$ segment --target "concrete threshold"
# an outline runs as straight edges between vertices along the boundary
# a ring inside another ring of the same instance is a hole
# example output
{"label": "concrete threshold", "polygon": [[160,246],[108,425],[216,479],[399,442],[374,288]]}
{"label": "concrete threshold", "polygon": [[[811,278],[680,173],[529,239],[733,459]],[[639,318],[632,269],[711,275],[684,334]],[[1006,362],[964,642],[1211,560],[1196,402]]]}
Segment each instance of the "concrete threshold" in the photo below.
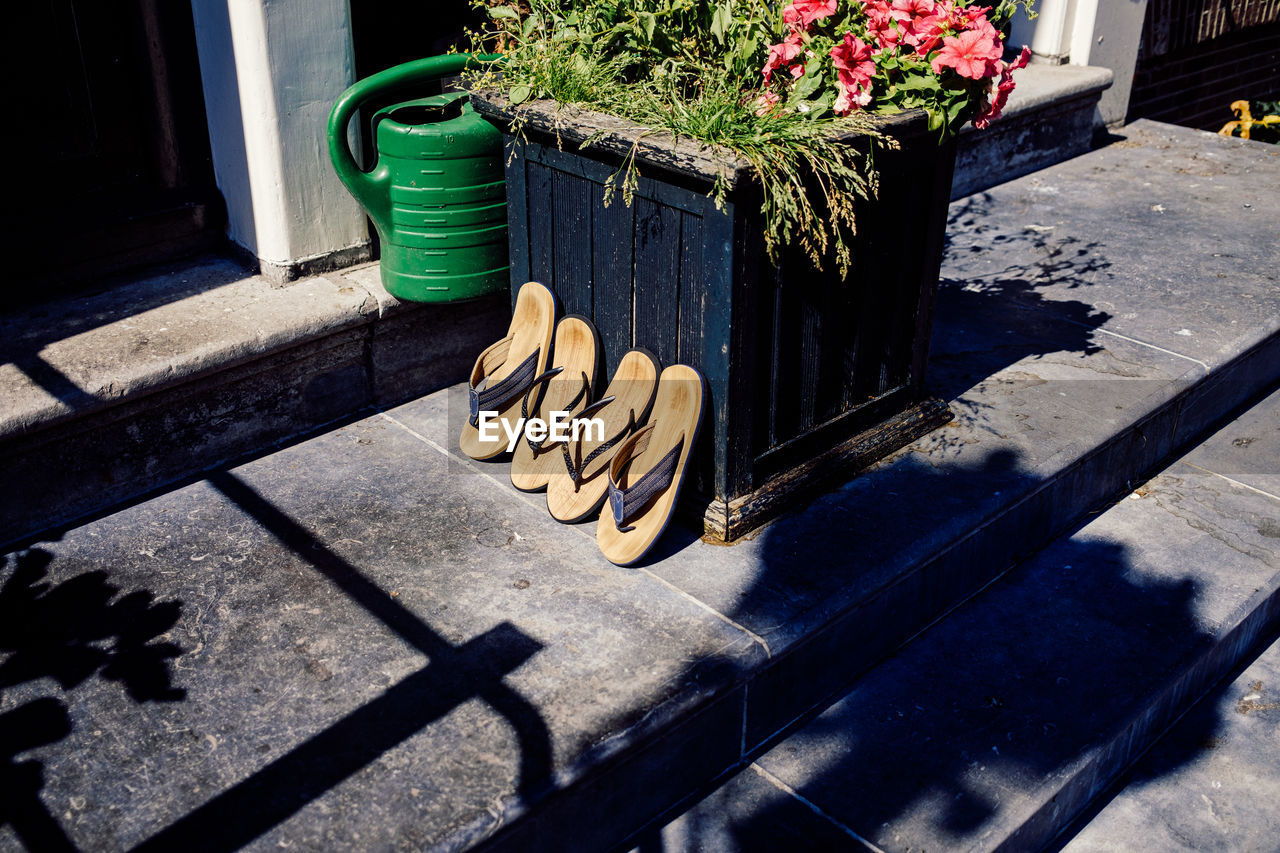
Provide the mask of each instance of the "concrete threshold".
{"label": "concrete threshold", "polygon": [[0,315],[0,500],[0,543],[11,541],[160,487],[201,470],[287,440],[374,406],[399,402],[461,380],[475,352],[504,325],[505,295],[480,305],[426,306],[399,302],[382,288],[376,263],[300,280],[281,287],[227,259],[209,256],[107,286],[93,293],[69,296]]}
{"label": "concrete threshold", "polygon": [[[741,544],[717,547],[675,527],[646,566],[621,571],[599,556],[590,526],[557,526],[535,496],[511,489],[503,463],[472,463],[453,450],[466,406],[464,388],[455,385],[130,507],[7,557],[0,605],[36,624],[93,624],[93,632],[10,652],[1,715],[39,704],[58,724],[20,755],[43,766],[41,779],[18,794],[77,846],[420,847],[433,849],[606,850],[726,773],[746,766],[832,701],[853,680],[1014,564],[1071,528],[1083,512],[1137,485],[1235,409],[1280,379],[1280,288],[1275,279],[1280,155],[1267,146],[1141,121],[1115,144],[953,204],[930,367],[935,392],[951,402],[957,420]],[[86,647],[95,651],[73,674],[57,654]]]}

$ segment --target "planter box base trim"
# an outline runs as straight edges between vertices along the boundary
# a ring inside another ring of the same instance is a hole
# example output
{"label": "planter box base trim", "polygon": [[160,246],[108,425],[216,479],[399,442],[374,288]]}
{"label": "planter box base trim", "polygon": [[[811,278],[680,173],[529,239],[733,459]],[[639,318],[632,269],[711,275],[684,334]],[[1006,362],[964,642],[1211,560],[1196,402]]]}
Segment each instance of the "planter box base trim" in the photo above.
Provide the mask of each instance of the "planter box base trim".
{"label": "planter box base trim", "polygon": [[828,451],[774,476],[748,494],[729,501],[695,494],[682,501],[680,509],[681,517],[687,522],[702,529],[704,536],[714,541],[728,543],[754,531],[807,498],[898,450],[951,421],[953,415],[946,403],[936,398],[927,398],[850,438]]}

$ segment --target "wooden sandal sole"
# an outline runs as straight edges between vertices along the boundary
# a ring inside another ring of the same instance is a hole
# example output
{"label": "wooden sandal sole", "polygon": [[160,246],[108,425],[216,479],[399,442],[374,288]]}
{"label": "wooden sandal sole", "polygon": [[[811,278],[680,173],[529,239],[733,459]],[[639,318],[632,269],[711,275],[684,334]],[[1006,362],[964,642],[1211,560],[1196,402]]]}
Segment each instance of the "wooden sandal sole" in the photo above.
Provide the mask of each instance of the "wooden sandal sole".
{"label": "wooden sandal sole", "polygon": [[[527,282],[519,291],[508,333],[511,340],[509,354],[505,362],[486,377],[490,385],[499,382],[520,366],[536,350],[538,355],[534,376],[543,372],[550,359],[556,315],[555,295],[545,286],[537,282]],[[509,441],[507,429],[515,427],[518,420],[523,392],[497,411],[497,417],[491,421],[490,435],[496,432],[498,438],[488,441],[481,440],[478,425],[472,425],[469,419],[464,425],[458,442],[462,452],[474,459],[481,460],[491,459],[505,452]]]}
{"label": "wooden sandal sole", "polygon": [[[608,439],[625,430],[633,416],[637,427],[644,423],[654,402],[660,369],[657,358],[647,351],[636,349],[624,354],[602,398],[615,398],[596,415],[604,422],[603,438],[597,433],[586,439],[570,444],[570,455],[578,465]],[[579,482],[575,484],[564,463],[562,453],[559,467],[549,480],[547,488],[548,510],[553,517],[564,523],[575,523],[585,520],[597,511],[607,496],[609,463],[614,447],[586,464]]]}
{"label": "wooden sandal sole", "polygon": [[[586,318],[578,315],[566,315],[557,324],[554,342],[552,367],[562,367],[563,372],[549,380],[536,406],[531,403],[529,416],[549,420],[551,412],[569,412],[570,416],[594,401],[593,395],[597,389],[600,342],[598,333]],[[522,491],[533,492],[544,490],[555,472],[565,470],[559,445],[547,442],[536,452],[526,439],[522,438],[515,449],[511,463],[510,479],[514,487]],[[570,404],[582,391],[582,378],[585,374],[591,390],[570,409]]]}
{"label": "wooden sandal sole", "polygon": [[626,476],[628,481],[634,483],[652,469],[679,444],[681,449],[670,485],[653,499],[641,513],[627,523],[628,529],[619,529],[612,510],[606,506],[597,523],[597,543],[606,558],[620,566],[633,565],[643,558],[663,534],[674,512],[690,455],[696,443],[704,402],[704,387],[701,375],[693,368],[683,365],[672,365],[662,372],[649,423],[651,432],[643,450],[631,459]]}

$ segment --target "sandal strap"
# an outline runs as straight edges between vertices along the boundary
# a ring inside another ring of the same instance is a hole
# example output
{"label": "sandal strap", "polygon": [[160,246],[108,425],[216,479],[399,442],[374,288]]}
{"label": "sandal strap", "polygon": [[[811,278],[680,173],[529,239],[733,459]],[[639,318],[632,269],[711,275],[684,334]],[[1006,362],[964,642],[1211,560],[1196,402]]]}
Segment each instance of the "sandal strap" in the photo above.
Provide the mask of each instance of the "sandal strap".
{"label": "sandal strap", "polygon": [[625,533],[635,528],[627,524],[654,499],[668,489],[673,481],[684,443],[683,433],[673,448],[645,474],[625,488],[619,486],[619,478],[624,468],[636,457],[647,449],[654,425],[650,424],[639,431],[619,449],[610,465],[609,500],[616,529]]}
{"label": "sandal strap", "polygon": [[533,380],[523,396],[521,403],[521,417],[522,421],[527,421],[529,417],[529,404],[530,398],[536,389],[541,385],[546,383],[564,370],[564,367],[554,367],[545,371]]}
{"label": "sandal strap", "polygon": [[[633,432],[636,428],[635,414],[633,408],[629,413],[628,422],[626,426],[612,437],[602,443],[589,453],[579,466],[575,466],[569,450],[569,442],[561,445],[566,467],[577,492],[583,475],[590,464],[602,454],[607,452]],[[588,417],[608,402],[612,402],[613,397],[608,397],[583,410],[578,417]]]}
{"label": "sandal strap", "polygon": [[[533,380],[522,401],[521,410],[522,419],[527,421],[529,416],[528,404],[534,390],[540,385],[549,381],[564,370],[563,366],[549,369]],[[584,370],[581,374],[582,385],[578,392],[567,404],[567,411],[572,412],[575,407],[585,399],[589,399],[590,391],[590,385],[587,375]],[[536,456],[546,444],[547,438],[537,441],[533,440],[526,432],[525,439],[527,443]]]}
{"label": "sandal strap", "polygon": [[516,369],[492,386],[488,386],[488,376],[499,367],[506,363],[513,337],[509,335],[482,351],[477,359],[469,381],[469,423],[473,426],[478,426],[479,412],[483,410],[499,410],[518,395],[525,393],[534,378],[541,347],[535,349]]}

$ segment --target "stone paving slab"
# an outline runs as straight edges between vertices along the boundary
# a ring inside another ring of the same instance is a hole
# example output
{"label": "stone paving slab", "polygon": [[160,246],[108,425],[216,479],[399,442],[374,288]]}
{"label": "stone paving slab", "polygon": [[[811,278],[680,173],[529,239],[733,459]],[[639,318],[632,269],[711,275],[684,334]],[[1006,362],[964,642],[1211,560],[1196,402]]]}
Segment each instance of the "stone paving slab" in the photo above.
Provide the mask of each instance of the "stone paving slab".
{"label": "stone paving slab", "polygon": [[1231,424],[1227,441],[1201,446],[1186,457],[1186,463],[1214,472],[1271,495],[1280,495],[1280,419],[1273,417],[1274,413],[1265,407],[1256,407]]}
{"label": "stone paving slab", "polygon": [[[1221,677],[1280,615],[1280,500],[1180,461],[1078,530],[1007,575],[858,682],[845,698],[758,760],[758,765],[827,815],[883,850],[1040,848],[1116,777],[1192,700]],[[1280,418],[1279,392],[1250,414],[1267,422]],[[1229,441],[1236,424],[1211,439],[1206,454]],[[749,820],[767,824],[767,810]]]}
{"label": "stone paving slab", "polygon": [[[19,773],[10,760],[22,715],[42,706],[62,723],[45,745],[19,752],[42,771],[43,783],[17,791],[80,848],[195,847],[461,847],[492,832],[605,755],[625,752],[631,740],[675,717],[710,716],[697,744],[660,762],[665,770],[735,761],[741,741],[740,671],[758,665],[764,652],[750,636],[648,575],[602,567],[593,542],[527,507],[483,476],[450,465],[445,455],[389,417],[376,416],[99,520],[5,559],[0,601],[4,657],[0,672],[0,774]],[[12,827],[0,830],[0,848],[16,841]]]}
{"label": "stone paving slab", "polygon": [[1093,138],[1093,120],[1102,90],[1111,86],[1113,75],[1109,68],[1034,63],[1013,73],[1016,85],[1000,118],[982,132],[968,124],[961,130],[951,197],[955,199],[1088,152]]}
{"label": "stone paving slab", "polygon": [[71,297],[5,314],[0,320],[0,393],[8,404],[0,415],[0,433],[6,436],[47,427],[60,420],[100,408],[126,396],[169,383],[175,374],[195,374],[252,357],[283,341],[299,344],[378,306],[375,298],[364,288],[338,276],[304,279],[285,288],[275,287],[230,260],[174,265],[171,270],[84,297]]}
{"label": "stone paving slab", "polygon": [[427,306],[400,303],[382,289],[376,264],[277,286],[227,260],[204,258],[91,294],[67,297],[0,316],[0,529],[0,543],[8,543],[313,430],[379,404],[385,405],[454,383],[466,375],[477,349],[497,334],[509,315],[505,297],[463,305]]}
{"label": "stone paving slab", "polygon": [[1146,849],[1171,851],[1263,851],[1275,849],[1280,833],[1280,768],[1275,757],[1280,753],[1280,642],[1264,650],[1236,679],[1207,696],[1126,775],[1123,789],[1076,835],[1061,848],[1066,853],[1100,853]]}
{"label": "stone paving slab", "polygon": [[[631,853],[776,853],[780,851],[823,851],[827,853],[869,853],[872,849],[865,841],[823,814],[757,765],[753,765],[732,778],[679,819],[642,833]],[[754,816],[766,812],[771,817],[767,823],[753,820]]]}
{"label": "stone paving slab", "polygon": [[[951,248],[943,276],[980,291],[995,292],[1033,307],[1054,311],[1052,302],[1088,302],[1091,315],[1073,319],[1109,334],[1123,335],[1215,368],[1280,330],[1280,292],[1275,265],[1275,248],[1280,242],[1280,220],[1274,188],[1280,168],[1280,153],[1274,146],[1143,120],[1119,130],[1120,139],[1098,150],[953,204]],[[1010,259],[1008,245],[1030,241],[1035,251]]]}

